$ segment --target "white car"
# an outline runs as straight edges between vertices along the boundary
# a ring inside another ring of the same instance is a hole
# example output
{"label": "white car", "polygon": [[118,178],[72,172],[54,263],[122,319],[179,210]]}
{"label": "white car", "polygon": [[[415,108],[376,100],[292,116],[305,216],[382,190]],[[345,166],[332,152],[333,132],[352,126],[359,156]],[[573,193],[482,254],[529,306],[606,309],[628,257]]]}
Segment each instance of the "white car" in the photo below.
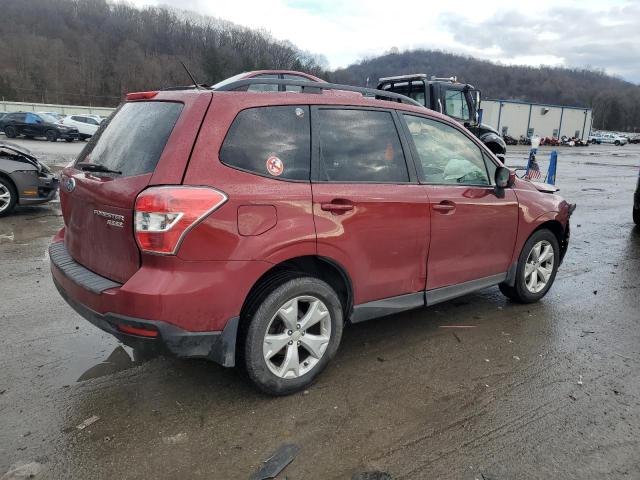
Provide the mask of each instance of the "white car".
{"label": "white car", "polygon": [[100,124],[100,119],[92,115],[70,115],[63,118],[59,123],[68,126],[72,126],[77,128],[79,132],[79,139],[82,140],[89,138],[95,134]]}
{"label": "white car", "polygon": [[614,133],[605,133],[596,136],[596,140],[600,143],[605,143],[617,145],[626,145],[628,142],[628,138]]}

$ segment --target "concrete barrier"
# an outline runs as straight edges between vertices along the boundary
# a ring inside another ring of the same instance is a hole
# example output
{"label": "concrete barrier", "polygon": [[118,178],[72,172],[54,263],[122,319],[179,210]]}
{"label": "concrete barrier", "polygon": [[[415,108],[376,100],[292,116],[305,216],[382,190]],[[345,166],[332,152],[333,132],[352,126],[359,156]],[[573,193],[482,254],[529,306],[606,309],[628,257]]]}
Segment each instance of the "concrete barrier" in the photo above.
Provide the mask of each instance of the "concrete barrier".
{"label": "concrete barrier", "polygon": [[56,112],[65,115],[77,115],[90,114],[104,116],[109,116],[114,109],[105,107],[78,106],[74,105],[64,105],[20,102],[4,101],[0,101],[0,112],[14,112],[18,111],[33,112]]}

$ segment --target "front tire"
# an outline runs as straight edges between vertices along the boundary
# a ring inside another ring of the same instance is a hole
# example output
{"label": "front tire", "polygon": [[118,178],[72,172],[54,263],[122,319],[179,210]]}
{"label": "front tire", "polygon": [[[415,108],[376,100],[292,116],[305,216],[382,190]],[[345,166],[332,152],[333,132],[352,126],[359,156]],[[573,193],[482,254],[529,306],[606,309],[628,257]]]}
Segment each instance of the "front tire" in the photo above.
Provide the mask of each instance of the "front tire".
{"label": "front tire", "polygon": [[518,261],[514,287],[502,283],[499,288],[503,294],[512,300],[523,304],[536,302],[543,298],[549,290],[554,282],[559,264],[560,252],[558,240],[554,233],[546,229],[542,229],[533,233],[524,245]]}
{"label": "front tire", "polygon": [[0,217],[8,215],[13,211],[17,202],[17,193],[12,183],[4,178],[0,177]]}
{"label": "front tire", "polygon": [[254,306],[247,314],[248,327],[244,341],[243,356],[246,370],[250,379],[262,391],[271,395],[287,395],[303,389],[311,384],[324,369],[335,354],[341,341],[343,326],[343,314],[341,302],[334,290],[324,281],[311,277],[299,277],[289,279],[272,290],[263,294],[263,299],[253,302]]}

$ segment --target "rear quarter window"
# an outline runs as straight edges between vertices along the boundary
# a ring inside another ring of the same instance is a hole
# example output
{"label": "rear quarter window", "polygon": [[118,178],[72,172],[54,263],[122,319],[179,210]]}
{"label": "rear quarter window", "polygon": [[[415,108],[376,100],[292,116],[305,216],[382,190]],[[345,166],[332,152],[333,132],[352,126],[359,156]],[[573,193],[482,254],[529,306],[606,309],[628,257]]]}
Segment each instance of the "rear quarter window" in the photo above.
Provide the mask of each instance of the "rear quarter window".
{"label": "rear quarter window", "polygon": [[167,141],[183,109],[183,104],[175,102],[159,102],[132,102],[122,104],[116,112],[108,120],[103,122],[97,132],[83,150],[75,163],[86,162],[102,165],[110,169],[121,172],[121,176],[134,176],[153,172],[163,151]]}
{"label": "rear quarter window", "polygon": [[220,160],[228,166],[267,177],[290,180],[310,180],[310,133],[309,110],[307,106],[275,106],[273,107],[257,107],[244,110],[239,113],[230,128],[219,153]]}

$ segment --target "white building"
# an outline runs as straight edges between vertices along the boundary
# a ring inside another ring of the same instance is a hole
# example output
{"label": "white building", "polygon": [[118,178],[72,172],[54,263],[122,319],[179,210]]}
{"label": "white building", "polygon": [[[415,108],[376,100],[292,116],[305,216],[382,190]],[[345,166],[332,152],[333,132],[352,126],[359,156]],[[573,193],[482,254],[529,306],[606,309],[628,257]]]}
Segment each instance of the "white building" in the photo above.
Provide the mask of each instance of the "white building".
{"label": "white building", "polygon": [[502,135],[509,135],[518,139],[521,135],[527,136],[554,137],[559,138],[563,136],[580,138],[586,141],[591,131],[592,123],[592,110],[588,108],[554,105],[531,103],[509,100],[482,100],[483,117],[482,122],[493,127]]}

